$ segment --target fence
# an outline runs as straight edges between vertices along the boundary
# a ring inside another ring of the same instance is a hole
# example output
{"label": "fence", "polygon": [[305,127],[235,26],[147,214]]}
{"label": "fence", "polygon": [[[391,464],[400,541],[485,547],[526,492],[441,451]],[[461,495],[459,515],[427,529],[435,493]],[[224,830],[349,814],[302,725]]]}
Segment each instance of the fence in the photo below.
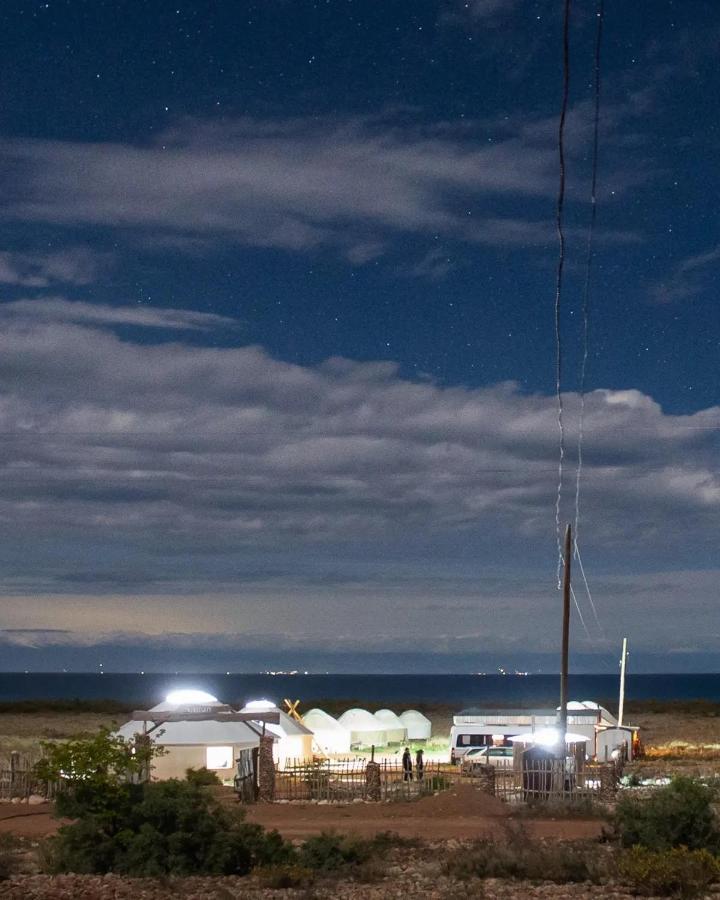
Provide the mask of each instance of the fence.
{"label": "fence", "polygon": [[275,778],[275,800],[289,800],[322,801],[330,803],[344,803],[359,800],[397,801],[415,799],[449,787],[451,781],[441,770],[441,764],[431,762],[426,764],[421,779],[414,772],[412,780],[408,778],[401,765],[386,762],[374,763],[361,759],[348,760],[296,761],[286,763],[285,768],[277,772]]}
{"label": "fence", "polygon": [[16,798],[25,799],[33,794],[45,797],[49,795],[48,786],[45,782],[38,779],[34,771],[34,767],[29,758],[22,756],[17,753],[11,753],[9,759],[5,759],[0,762],[0,801],[8,801]]}
{"label": "fence", "polygon": [[579,803],[596,801],[605,802],[613,799],[617,788],[618,774],[616,767],[611,764],[588,764],[582,767],[568,766],[564,759],[549,759],[519,768],[503,768],[484,765],[472,767],[464,776],[472,780],[476,780],[486,792],[492,794],[509,803]]}

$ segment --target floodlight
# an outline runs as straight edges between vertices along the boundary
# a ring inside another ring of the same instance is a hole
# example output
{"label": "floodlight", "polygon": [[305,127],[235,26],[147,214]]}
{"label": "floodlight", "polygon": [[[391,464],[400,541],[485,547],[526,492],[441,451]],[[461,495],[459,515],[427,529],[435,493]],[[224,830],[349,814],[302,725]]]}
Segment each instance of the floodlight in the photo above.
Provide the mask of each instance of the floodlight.
{"label": "floodlight", "polygon": [[265,699],[261,699],[248,702],[244,708],[249,711],[268,711],[276,708],[276,704],[272,701]]}
{"label": "floodlight", "polygon": [[195,689],[178,689],[170,692],[166,697],[166,703],[173,705],[200,704],[214,703],[218,702],[217,698],[204,691]]}

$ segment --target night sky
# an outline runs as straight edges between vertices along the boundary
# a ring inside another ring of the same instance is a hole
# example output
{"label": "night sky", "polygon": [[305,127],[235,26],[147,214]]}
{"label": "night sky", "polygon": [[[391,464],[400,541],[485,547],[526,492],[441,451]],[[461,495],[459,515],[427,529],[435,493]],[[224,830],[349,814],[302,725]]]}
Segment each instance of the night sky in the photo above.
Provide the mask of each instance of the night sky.
{"label": "night sky", "polygon": [[[0,644],[3,669],[232,670],[491,671],[496,667],[555,670],[560,621],[555,514],[558,451],[554,319],[558,121],[562,86],[562,0],[236,0],[217,3],[6,1],[0,10],[0,220]],[[718,535],[720,531],[720,314],[718,310],[720,158],[720,8],[709,0],[605,0],[596,220],[588,328],[589,349],[578,543],[595,611],[576,567],[573,657],[575,670],[615,671],[622,635],[630,637],[634,670],[712,670],[720,664]],[[560,519],[574,522],[586,246],[590,207],[596,3],[575,1],[572,10],[566,206],[567,259],[562,308],[566,455]]]}

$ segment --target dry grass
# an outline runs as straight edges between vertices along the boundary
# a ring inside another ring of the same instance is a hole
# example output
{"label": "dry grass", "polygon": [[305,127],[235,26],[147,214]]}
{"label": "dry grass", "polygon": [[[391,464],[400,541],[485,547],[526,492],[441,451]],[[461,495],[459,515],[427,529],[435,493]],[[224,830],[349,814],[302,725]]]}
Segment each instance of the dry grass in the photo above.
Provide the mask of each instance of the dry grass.
{"label": "dry grass", "polygon": [[40,757],[40,741],[67,738],[78,734],[96,732],[101,726],[110,727],[121,723],[125,720],[115,714],[105,714],[93,712],[50,712],[0,713],[0,759],[6,759],[12,751],[18,751],[33,758]]}

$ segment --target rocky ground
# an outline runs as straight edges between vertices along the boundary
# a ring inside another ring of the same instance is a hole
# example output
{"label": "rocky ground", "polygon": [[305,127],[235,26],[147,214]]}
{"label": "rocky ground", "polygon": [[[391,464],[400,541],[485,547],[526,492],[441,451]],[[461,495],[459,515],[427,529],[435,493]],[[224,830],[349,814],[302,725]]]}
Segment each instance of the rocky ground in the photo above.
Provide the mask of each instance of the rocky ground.
{"label": "rocky ground", "polygon": [[492,898],[499,900],[520,900],[524,898],[548,898],[580,900],[603,897],[609,900],[630,900],[632,894],[612,885],[534,883],[494,879],[459,881],[444,876],[439,869],[444,848],[437,846],[418,853],[395,854],[378,868],[364,869],[355,877],[324,877],[302,887],[287,889],[274,889],[263,886],[261,876],[216,878],[201,877],[162,880],[152,879],[126,879],[116,876],[19,876],[0,884],[0,898],[11,900],[139,900],[229,900],[233,898],[288,898],[327,900],[407,900],[412,897],[430,900],[455,900],[459,897]]}

